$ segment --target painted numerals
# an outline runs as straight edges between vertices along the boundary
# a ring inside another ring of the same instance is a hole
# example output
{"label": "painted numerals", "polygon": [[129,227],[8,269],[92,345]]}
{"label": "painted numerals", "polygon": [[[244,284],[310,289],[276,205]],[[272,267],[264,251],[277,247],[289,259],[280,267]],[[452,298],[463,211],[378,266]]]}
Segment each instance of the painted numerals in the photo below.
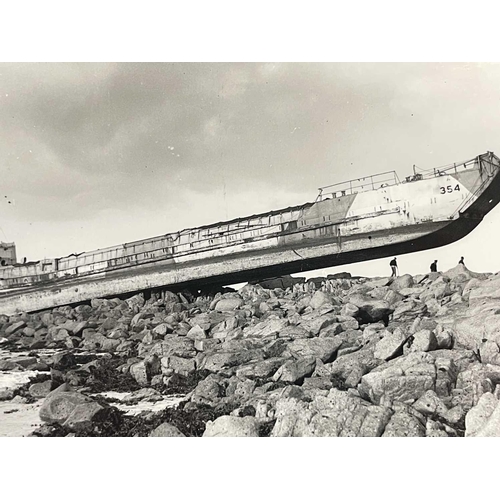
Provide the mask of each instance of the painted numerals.
{"label": "painted numerals", "polygon": [[458,184],[454,186],[450,185],[449,185],[445,187],[440,187],[440,193],[443,194],[451,193],[454,191],[460,191],[460,185]]}

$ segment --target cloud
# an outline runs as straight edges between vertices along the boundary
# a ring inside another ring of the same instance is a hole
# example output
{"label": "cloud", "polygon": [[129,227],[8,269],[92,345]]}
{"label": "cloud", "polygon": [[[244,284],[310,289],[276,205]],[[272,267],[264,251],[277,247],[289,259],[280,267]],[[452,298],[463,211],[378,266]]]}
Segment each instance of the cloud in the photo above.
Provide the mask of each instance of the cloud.
{"label": "cloud", "polygon": [[[90,242],[139,238],[147,236],[146,230],[180,224],[198,225],[254,211],[278,208],[289,199],[291,205],[314,199],[317,186],[391,169],[407,175],[413,164],[426,168],[465,159],[495,147],[500,119],[498,95],[500,84],[500,65],[472,64],[169,63],[53,63],[39,64],[0,64],[0,164],[4,194],[16,199],[16,205],[7,209],[4,225],[30,252],[56,250],[70,233],[72,244],[88,249]],[[33,224],[50,234],[50,242],[32,230]],[[91,234],[71,230],[84,224]]]}

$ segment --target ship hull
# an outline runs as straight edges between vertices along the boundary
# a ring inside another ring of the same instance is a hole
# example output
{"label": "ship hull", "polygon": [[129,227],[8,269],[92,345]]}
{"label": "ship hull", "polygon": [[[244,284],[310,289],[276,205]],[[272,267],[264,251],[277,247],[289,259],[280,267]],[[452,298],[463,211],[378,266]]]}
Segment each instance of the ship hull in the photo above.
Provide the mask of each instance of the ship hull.
{"label": "ship hull", "polygon": [[[182,232],[181,241],[175,246],[172,234],[62,259],[54,259],[54,272],[47,272],[43,264],[31,272],[29,266],[11,272],[10,280],[15,285],[25,283],[21,288],[4,290],[0,295],[0,313],[11,315],[20,312],[31,312],[68,304],[82,303],[95,298],[118,296],[154,289],[193,289],[259,280],[283,275],[399,255],[443,246],[458,240],[471,232],[500,200],[500,160],[491,153],[475,158],[472,168],[461,173],[453,172],[417,182],[377,188],[365,193],[354,193],[269,213]],[[197,232],[198,240],[190,239]],[[24,279],[21,272],[29,274]]]}
{"label": "ship hull", "polygon": [[[72,278],[63,282],[42,284],[25,289],[8,291],[0,296],[0,312],[9,315],[22,311],[31,312],[68,304],[82,303],[95,298],[130,294],[145,290],[167,288],[174,290],[224,285],[249,281],[323,268],[331,267],[418,251],[446,245],[466,235],[479,224],[480,219],[463,217],[455,221],[423,224],[416,227],[394,229],[390,235],[383,231],[365,234],[360,238],[353,237],[342,242],[345,251],[332,253],[338,243],[332,242],[302,247],[295,245],[277,250],[254,252],[244,256],[218,257],[202,262],[178,264],[169,263],[111,272],[91,277]],[[365,245],[367,241],[371,241],[370,246]]]}

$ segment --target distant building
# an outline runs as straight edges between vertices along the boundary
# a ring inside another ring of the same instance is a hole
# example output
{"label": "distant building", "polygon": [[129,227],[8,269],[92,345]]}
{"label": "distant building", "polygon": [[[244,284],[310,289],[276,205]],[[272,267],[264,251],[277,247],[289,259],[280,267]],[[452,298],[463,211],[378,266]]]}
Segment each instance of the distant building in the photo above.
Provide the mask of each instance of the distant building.
{"label": "distant building", "polygon": [[3,266],[9,265],[13,265],[17,263],[15,243],[8,243],[0,242],[0,264]]}

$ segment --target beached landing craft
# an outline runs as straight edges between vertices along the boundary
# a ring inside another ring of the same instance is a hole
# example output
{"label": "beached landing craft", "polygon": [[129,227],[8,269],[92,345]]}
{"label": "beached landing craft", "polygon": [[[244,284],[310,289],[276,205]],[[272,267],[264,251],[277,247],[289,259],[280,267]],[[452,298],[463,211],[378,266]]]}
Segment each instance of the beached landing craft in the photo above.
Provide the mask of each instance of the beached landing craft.
{"label": "beached landing craft", "polygon": [[97,298],[157,288],[201,288],[205,286],[231,284],[396,255],[442,246],[462,238],[476,227],[482,219],[500,200],[500,159],[490,151],[468,161],[423,173],[415,173],[400,182],[395,172],[388,172],[321,188],[316,201],[298,206],[191,229],[94,251],[22,265],[0,267],[0,313],[9,314],[22,311],[35,311]]}

